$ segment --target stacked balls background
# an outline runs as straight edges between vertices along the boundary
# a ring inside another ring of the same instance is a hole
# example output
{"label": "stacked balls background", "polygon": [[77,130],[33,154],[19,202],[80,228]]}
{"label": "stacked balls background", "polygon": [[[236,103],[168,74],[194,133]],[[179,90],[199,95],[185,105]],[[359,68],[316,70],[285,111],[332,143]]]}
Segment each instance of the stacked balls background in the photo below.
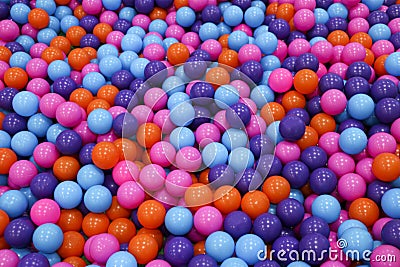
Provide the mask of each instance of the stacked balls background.
{"label": "stacked balls background", "polygon": [[[136,267],[202,266],[241,267],[301,267],[400,266],[400,0],[87,0],[0,0],[0,266],[11,267]],[[317,257],[293,257],[312,251]]]}

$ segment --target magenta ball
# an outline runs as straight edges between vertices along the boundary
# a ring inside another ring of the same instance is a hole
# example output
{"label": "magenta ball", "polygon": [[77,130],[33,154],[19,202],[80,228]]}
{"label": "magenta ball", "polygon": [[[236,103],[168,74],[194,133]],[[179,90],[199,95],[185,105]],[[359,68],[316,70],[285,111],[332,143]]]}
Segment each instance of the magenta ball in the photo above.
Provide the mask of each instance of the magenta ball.
{"label": "magenta ball", "polygon": [[47,223],[57,223],[60,217],[60,208],[58,204],[53,200],[49,199],[40,199],[34,203],[31,209],[30,214],[32,220],[37,226]]}
{"label": "magenta ball", "polygon": [[156,164],[151,164],[143,167],[141,171],[139,176],[140,184],[145,190],[152,191],[156,191],[162,189],[164,186],[166,175],[165,170],[160,166]]}
{"label": "magenta ball", "polygon": [[269,85],[271,89],[275,92],[279,93],[283,93],[291,89],[291,88],[293,84],[293,79],[292,74],[289,70],[282,68],[278,68],[274,70],[273,70],[269,77],[268,82]]}
{"label": "magenta ball", "polygon": [[119,243],[116,237],[110,234],[104,233],[105,234],[100,234],[95,237],[92,241],[90,247],[90,254],[94,261],[100,264],[105,264],[110,256],[114,253],[118,251],[119,251]]}
{"label": "magenta ball", "polygon": [[52,168],[52,167],[57,159],[59,158],[60,154],[54,144],[49,142],[43,142],[38,145],[34,150],[33,155],[35,161],[40,167],[47,168]]}
{"label": "magenta ball", "polygon": [[322,96],[320,101],[322,110],[327,114],[330,115],[335,116],[333,115],[338,115],[344,111],[346,107],[347,103],[347,99],[345,94],[341,91],[336,89],[332,89],[327,91],[322,95]]}
{"label": "magenta ball", "polygon": [[128,209],[134,209],[138,207],[143,202],[145,198],[145,194],[141,186],[134,181],[128,181],[124,183],[118,188],[117,195],[117,199],[121,206]]}
{"label": "magenta ball", "polygon": [[[372,251],[370,258],[371,267],[387,267],[394,266],[398,265],[396,263],[400,257],[400,250],[397,248],[393,246],[389,245],[380,245]],[[390,257],[391,259],[388,258]]]}
{"label": "magenta ball", "polygon": [[17,161],[10,167],[9,172],[8,181],[9,183],[19,187],[25,187],[29,186],[31,181],[38,173],[38,171],[36,167],[31,161],[25,160],[20,160],[18,161]]}
{"label": "magenta ball", "polygon": [[121,185],[125,182],[130,181],[137,181],[139,177],[139,173],[140,173],[138,166],[133,162],[128,160],[124,160],[117,163],[114,167],[112,171],[112,176],[114,181],[117,185]]}
{"label": "magenta ball", "polygon": [[340,196],[344,199],[348,201],[353,201],[364,196],[366,192],[367,187],[366,183],[363,178],[359,175],[354,173],[348,173],[350,174],[346,174],[339,179],[338,184],[338,192]]}
{"label": "magenta ball", "polygon": [[164,141],[160,141],[153,145],[150,151],[150,159],[152,163],[160,165],[162,167],[167,167],[171,165],[175,160],[175,158],[176,152],[174,147],[169,143]]}
{"label": "magenta ball", "polygon": [[371,136],[368,141],[368,145],[367,146],[368,152],[372,157],[376,157],[378,154],[385,153],[394,153],[396,152],[397,144],[395,138],[391,135],[387,133],[376,133]]}
{"label": "magenta ball", "polygon": [[222,215],[219,210],[214,207],[208,206],[206,206],[201,208],[195,213],[194,218],[194,225],[196,229],[199,233],[207,236],[214,232],[215,232],[221,229],[223,221],[223,219]]}
{"label": "magenta ball", "polygon": [[295,143],[290,142],[286,141],[281,141],[283,142],[278,143],[276,147],[276,151],[275,154],[283,164],[285,164],[291,161],[299,160],[301,152],[299,146]]}
{"label": "magenta ball", "polygon": [[185,147],[181,149],[176,153],[176,167],[183,170],[191,172],[197,171],[201,166],[202,162],[201,152],[200,154],[199,150],[193,147]]}
{"label": "magenta ball", "polygon": [[1,250],[0,251],[0,266],[14,267],[18,267],[17,266],[19,262],[19,258],[17,254],[13,251],[8,249],[3,249]]}
{"label": "magenta ball", "polygon": [[377,240],[381,240],[381,234],[382,230],[386,223],[392,220],[393,219],[385,217],[377,220],[374,224],[372,229],[372,233],[375,239]]}
{"label": "magenta ball", "polygon": [[19,35],[19,29],[18,24],[11,20],[2,20],[0,23],[0,35],[2,40],[6,42],[10,42],[15,40]]}
{"label": "magenta ball", "polygon": [[192,185],[192,178],[189,173],[183,170],[173,170],[168,174],[166,178],[165,187],[169,194],[170,194],[175,197],[181,197],[185,195],[186,189]]}
{"label": "magenta ball", "polygon": [[307,31],[311,29],[315,24],[315,18],[314,14],[311,10],[307,9],[299,9],[295,14],[293,18],[293,21],[296,28],[301,31]]}
{"label": "magenta ball", "polygon": [[330,168],[336,175],[340,177],[348,173],[354,172],[355,168],[355,163],[354,159],[350,156],[342,152],[338,152],[330,156],[328,163],[328,168]]}

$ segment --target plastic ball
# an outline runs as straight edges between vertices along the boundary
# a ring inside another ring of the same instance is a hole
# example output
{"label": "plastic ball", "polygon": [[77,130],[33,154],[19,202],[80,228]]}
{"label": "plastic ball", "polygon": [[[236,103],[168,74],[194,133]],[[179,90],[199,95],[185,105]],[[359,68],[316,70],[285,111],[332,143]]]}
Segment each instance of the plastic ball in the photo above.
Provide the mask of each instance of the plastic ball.
{"label": "plastic ball", "polygon": [[[259,237],[253,234],[247,234],[238,239],[237,244],[236,242],[235,252],[238,257],[246,262],[247,264],[252,265],[258,262],[258,255],[259,251],[264,249],[264,244],[263,240]],[[250,246],[248,245],[251,244]]]}
{"label": "plastic ball", "polygon": [[28,206],[28,202],[26,198],[23,194],[23,193],[17,190],[10,190],[8,191],[3,193],[0,197],[0,206],[3,211],[5,211],[10,218],[15,218],[20,216],[26,210]]}
{"label": "plastic ball", "polygon": [[137,262],[133,255],[128,252],[124,251],[119,251],[117,252],[116,252],[109,257],[106,263],[106,267],[107,265],[112,266],[116,265],[118,266],[125,267],[130,266],[135,267],[137,266]]}
{"label": "plastic ball", "polygon": [[56,186],[54,192],[54,198],[60,207],[70,209],[77,207],[80,203],[83,195],[81,187],[76,183],[71,181],[64,181]]}
{"label": "plastic ball", "polygon": [[173,207],[166,213],[165,222],[166,227],[168,231],[175,235],[184,235],[189,232],[193,225],[193,218],[189,210],[183,207]]}
{"label": "plastic ball", "polygon": [[[351,228],[345,231],[344,232],[341,237],[345,241],[347,245],[343,250],[346,254],[346,251],[353,250],[357,251],[361,255],[367,250],[371,250],[372,252],[372,245],[373,241],[371,236],[366,230],[355,227],[356,228]],[[357,235],[358,238],[354,238],[354,235]]]}
{"label": "plastic ball", "polygon": [[32,240],[35,247],[40,251],[46,253],[52,253],[56,251],[61,245],[63,240],[63,236],[62,231],[57,225],[50,223],[45,223],[36,228],[33,234]]}
{"label": "plastic ball", "polygon": [[205,246],[207,251],[207,255],[211,256],[212,258],[218,262],[221,262],[230,257],[233,255],[235,246],[234,242],[231,236],[225,232],[217,231],[208,236],[206,240]]}
{"label": "plastic ball", "polygon": [[386,214],[392,218],[398,219],[400,217],[398,211],[397,200],[399,199],[400,193],[398,188],[394,188],[387,191],[383,194],[381,201],[381,205],[383,210]]}
{"label": "plastic ball", "polygon": [[20,266],[28,266],[32,265],[45,266],[50,266],[48,259],[43,255],[39,253],[29,253],[21,258],[20,262],[17,264]]}
{"label": "plastic ball", "polygon": [[324,219],[327,223],[331,223],[335,221],[339,218],[340,210],[340,205],[338,201],[333,197],[329,195],[321,195],[316,198],[312,204],[312,214],[317,217]]}

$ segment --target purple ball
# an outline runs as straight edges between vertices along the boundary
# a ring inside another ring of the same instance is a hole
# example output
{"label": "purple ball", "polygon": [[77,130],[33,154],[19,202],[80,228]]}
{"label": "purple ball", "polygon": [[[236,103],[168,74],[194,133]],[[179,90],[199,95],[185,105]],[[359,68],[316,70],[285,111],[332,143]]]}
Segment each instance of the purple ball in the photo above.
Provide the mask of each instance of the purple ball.
{"label": "purple ball", "polygon": [[235,187],[239,190],[240,193],[244,195],[246,193],[250,191],[255,190],[261,186],[264,180],[260,173],[256,170],[252,168],[247,168],[241,173],[236,174],[235,183],[236,183]]}
{"label": "purple ball", "polygon": [[40,267],[50,267],[50,264],[47,258],[43,255],[39,253],[29,253],[22,258],[18,264],[18,267],[33,267],[31,266]]}
{"label": "purple ball", "polygon": [[315,216],[311,216],[302,222],[300,228],[300,234],[303,238],[304,237],[309,234],[313,233],[317,233],[322,235],[328,238],[330,233],[330,229],[328,223],[324,220],[320,218]]}
{"label": "purple ball", "polygon": [[145,79],[150,85],[155,86],[161,85],[164,82],[168,75],[167,66],[166,68],[165,64],[160,61],[150,61],[146,66],[144,70]]}
{"label": "purple ball", "polygon": [[112,85],[116,86],[119,90],[128,89],[133,81],[134,80],[134,76],[129,71],[125,70],[121,70],[116,72],[112,75],[111,80]]}
{"label": "purple ball", "polygon": [[95,35],[90,33],[83,36],[80,41],[80,45],[82,48],[85,47],[90,47],[96,49],[98,49],[99,48],[101,44],[100,39]]}
{"label": "purple ball", "polygon": [[317,146],[310,146],[305,149],[301,154],[301,161],[304,163],[312,170],[322,167],[326,165],[328,160],[326,152],[321,148]]}
{"label": "purple ball", "polygon": [[65,155],[71,155],[75,154],[79,152],[82,146],[82,140],[80,136],[76,131],[70,130],[65,130],[59,134],[56,139],[56,147],[60,152],[61,153]]}
{"label": "purple ball", "polygon": [[395,32],[397,33],[392,34],[389,40],[390,40],[390,41],[394,46],[395,50],[399,49],[400,47],[400,32]]}
{"label": "purple ball", "polygon": [[347,79],[349,79],[353,77],[362,77],[366,79],[367,80],[369,80],[372,74],[371,68],[370,67],[367,63],[360,61],[356,62],[355,62],[349,65],[347,71],[346,70],[346,75]]}
{"label": "purple ball", "polygon": [[294,199],[288,198],[287,198],[278,203],[277,206],[276,212],[278,217],[281,221],[284,226],[289,227],[293,227],[297,225],[302,221],[305,211],[303,205],[298,201]]}
{"label": "purple ball", "polygon": [[300,161],[293,161],[289,162],[283,167],[282,174],[288,181],[290,184],[292,188],[298,189],[305,185],[308,181],[310,173],[308,168],[307,165]]}
{"label": "purple ball", "polygon": [[166,9],[172,6],[173,2],[173,0],[155,0],[156,5],[162,8]]}
{"label": "purple ball", "polygon": [[209,123],[211,120],[211,113],[206,107],[198,106],[194,106],[195,114],[195,116],[192,122],[189,126],[190,129],[194,131],[201,125],[205,123]]}
{"label": "purple ball", "polygon": [[248,9],[250,6],[251,8],[251,0],[233,0],[232,3],[232,4],[237,6],[239,7],[244,11]]}
{"label": "purple ball", "polygon": [[[5,44],[5,48],[6,46],[13,54],[17,52],[25,52],[24,48],[20,43],[16,42],[9,42]],[[28,5],[29,7],[29,4]]]}
{"label": "purple ball", "polygon": [[253,233],[262,238],[265,243],[270,243],[277,239],[280,235],[282,230],[282,224],[278,217],[276,215],[268,213],[264,213],[260,215],[254,220],[253,227]]}
{"label": "purple ball", "polygon": [[135,135],[139,125],[137,120],[136,117],[131,114],[127,112],[125,113],[120,114],[114,119],[113,124],[113,129],[115,134],[119,137],[130,138],[134,136]]}
{"label": "purple ball", "polygon": [[296,141],[300,139],[304,134],[306,129],[304,121],[300,118],[296,116],[292,115],[286,115],[280,122],[279,127],[279,131],[281,135],[285,140],[292,141]]}
{"label": "purple ball", "polygon": [[[299,242],[295,237],[289,236],[283,236],[278,238],[273,242],[272,249],[276,252],[274,253],[273,254],[273,259],[280,263],[284,264],[286,266],[292,262],[294,261],[289,258],[289,254],[295,253],[291,251],[298,251],[299,249]],[[281,257],[278,257],[278,252],[281,252],[279,251],[283,251],[285,252],[283,256],[279,255]],[[284,261],[281,260],[284,259]]]}
{"label": "purple ball", "polygon": [[299,31],[292,31],[289,35],[289,37],[287,39],[287,43],[289,44],[296,39],[307,39],[306,35],[303,33]]}
{"label": "purple ball", "polygon": [[268,154],[273,154],[275,148],[275,144],[274,143],[268,136],[264,134],[260,134],[255,136],[251,138],[249,143],[249,147],[255,158],[258,158],[263,155]]}
{"label": "purple ball", "polygon": [[207,5],[202,11],[201,16],[202,20],[204,23],[209,22],[216,24],[220,23],[221,16],[221,12],[218,6],[212,5]]}
{"label": "purple ball", "polygon": [[293,108],[287,112],[287,115],[292,115],[296,116],[302,120],[306,125],[309,125],[310,121],[310,116],[306,110],[301,108]]}
{"label": "purple ball", "polygon": [[281,237],[286,237],[290,236],[292,237],[296,237],[296,234],[295,234],[293,229],[292,228],[284,227],[283,228],[280,234]]}
{"label": "purple ball", "polygon": [[194,57],[207,62],[210,61],[211,61],[211,57],[209,53],[207,51],[200,49],[198,49],[193,52],[192,52],[190,56],[193,57]]}
{"label": "purple ball", "polygon": [[334,2],[334,0],[316,0],[316,6],[317,8],[321,8],[327,10],[329,6],[333,4]]}
{"label": "purple ball", "polygon": [[400,249],[400,219],[393,219],[385,224],[383,228],[382,227],[381,235],[383,243],[394,246],[399,249]]}
{"label": "purple ball", "polygon": [[207,69],[207,63],[204,61],[196,57],[190,57],[184,64],[184,71],[187,77],[188,77],[193,80],[199,79],[204,76],[205,73]]}
{"label": "purple ball", "polygon": [[376,24],[386,24],[386,26],[389,22],[389,17],[387,13],[379,10],[377,10],[372,12],[368,15],[367,20],[368,22],[370,27],[371,27]]}
{"label": "purple ball", "polygon": [[130,90],[121,90],[116,96],[114,100],[114,105],[116,106],[120,106],[125,108],[129,108],[127,107],[130,106],[133,108],[133,104],[132,106],[131,102],[134,97],[134,92]]}
{"label": "purple ball", "polygon": [[282,19],[275,19],[269,23],[269,32],[273,33],[279,40],[284,40],[289,37],[290,33],[290,26],[288,22],[286,20]]}
{"label": "purple ball", "polygon": [[138,13],[147,14],[149,14],[154,8],[154,0],[135,0],[134,4],[135,8]]}
{"label": "purple ball", "polygon": [[7,19],[10,13],[10,9],[9,5],[5,4],[7,3],[1,2],[0,5],[0,19],[2,20]]}
{"label": "purple ball", "polygon": [[309,100],[306,105],[306,108],[308,112],[311,117],[315,116],[317,114],[322,112],[322,110],[320,102],[320,96],[316,96]]}
{"label": "purple ball", "polygon": [[297,57],[295,66],[295,70],[296,72],[303,69],[309,69],[315,71],[313,72],[317,72],[319,68],[319,62],[317,58],[314,54],[310,53],[306,53]]}
{"label": "purple ball", "polygon": [[202,21],[200,20],[196,20],[192,26],[191,27],[190,31],[197,33],[199,33],[200,28],[202,24]]}
{"label": "purple ball", "polygon": [[261,63],[258,62],[253,60],[251,60],[246,62],[240,67],[240,71],[245,75],[253,82],[257,84],[261,82],[263,75],[263,69]]}
{"label": "purple ball", "polygon": [[377,102],[382,99],[385,98],[396,98],[398,89],[395,83],[392,81],[388,79],[382,79],[374,82],[371,88],[371,96],[375,102]]}
{"label": "purple ball", "polygon": [[235,179],[235,175],[233,170],[229,165],[223,164],[218,164],[220,165],[213,166],[210,170],[208,175],[208,179],[211,186],[216,189],[224,185],[234,185]]}
{"label": "purple ball", "polygon": [[307,32],[307,38],[310,39],[314,38],[315,37],[321,37],[325,38],[328,36],[329,32],[329,31],[328,27],[324,24],[315,24],[313,28]]}
{"label": "purple ball", "polygon": [[391,189],[392,187],[393,186],[389,183],[384,182],[376,180],[374,181],[368,185],[367,192],[367,197],[372,200],[379,205],[381,204],[381,199],[385,192]]}
{"label": "purple ball", "polygon": [[2,127],[4,131],[11,135],[11,136],[21,131],[27,130],[27,119],[15,113],[10,113],[5,116],[5,117],[2,123]]}
{"label": "purple ball", "polygon": [[143,79],[137,78],[138,79],[134,79],[131,83],[129,87],[129,90],[133,91],[134,93],[138,91],[142,88],[144,83],[145,83]]}
{"label": "purple ball", "polygon": [[266,259],[266,260],[258,262],[253,266],[255,267],[280,267],[280,266],[276,261],[268,259]]}
{"label": "purple ball", "polygon": [[135,0],[122,0],[122,4],[123,2],[124,6],[129,7],[134,7],[135,3],[134,4]]}
{"label": "purple ball", "polygon": [[216,261],[211,257],[207,255],[197,255],[191,259],[188,265],[188,267],[218,267],[218,265]]}
{"label": "purple ball", "polygon": [[132,26],[130,22],[124,19],[119,19],[114,23],[113,28],[114,31],[119,31],[125,34],[126,34],[130,27]]}
{"label": "purple ball", "polygon": [[174,237],[167,241],[164,247],[164,254],[165,258],[170,264],[174,266],[178,266],[187,265],[192,258],[194,253],[193,249],[193,245],[187,238],[183,237]]}
{"label": "purple ball", "polygon": [[343,90],[344,86],[344,82],[342,78],[337,74],[333,73],[327,73],[320,78],[319,82],[319,86],[318,86],[321,91],[321,93],[323,93],[330,89],[334,89]]}
{"label": "purple ball", "polygon": [[[215,90],[214,89],[211,84],[210,84],[206,82],[196,82],[192,87],[190,91],[190,99],[191,97],[193,103],[198,105],[205,106],[209,105],[213,100]],[[205,64],[207,64],[203,61],[200,61]],[[189,63],[184,63],[187,64]]]}
{"label": "purple ball", "polygon": [[282,64],[282,68],[284,68],[292,72],[296,71],[295,70],[295,66],[297,58],[298,57],[292,56],[291,57],[287,57],[283,62]]}
{"label": "purple ball", "polygon": [[376,104],[375,109],[375,115],[380,122],[386,124],[390,124],[400,117],[400,103],[397,99],[389,98],[383,98]]}
{"label": "purple ball", "polygon": [[83,216],[85,216],[89,213],[91,212],[89,211],[84,203],[83,199],[79,205],[78,205],[77,209],[81,212]]}
{"label": "purple ball", "polygon": [[396,18],[400,17],[400,4],[397,4],[389,6],[387,10],[386,9],[386,14],[388,15],[390,20],[392,20]]}
{"label": "purple ball", "polygon": [[333,192],[336,188],[337,184],[337,178],[334,172],[327,168],[318,168],[311,173],[309,182],[310,184],[311,190],[317,194],[329,194]]}
{"label": "purple ball", "polygon": [[92,157],[92,152],[95,145],[95,143],[90,143],[83,146],[79,153],[79,160],[82,165],[93,164]]}
{"label": "purple ball", "polygon": [[330,18],[326,24],[325,24],[329,32],[335,31],[336,30],[347,31],[348,24],[346,20],[346,19],[339,17],[332,17],[334,18]]}
{"label": "purple ball", "polygon": [[338,129],[338,133],[342,133],[345,130],[352,127],[358,128],[364,131],[365,129],[364,124],[361,122],[355,119],[347,119],[340,124]]}
{"label": "purple ball", "polygon": [[252,222],[250,217],[245,213],[241,211],[235,211],[230,213],[225,217],[223,227],[224,225],[224,231],[231,235],[235,240],[246,234],[250,233],[250,232],[252,228]]}
{"label": "purple ball", "polygon": [[38,199],[47,198],[51,198],[53,197],[53,193],[57,185],[58,185],[58,181],[54,175],[50,172],[44,172],[38,174],[31,180],[30,184],[30,188],[33,195]]}
{"label": "purple ball", "polygon": [[55,80],[53,84],[53,92],[58,94],[62,96],[64,99],[69,100],[69,98],[71,94],[77,87],[77,85],[74,80],[69,77],[60,77]]}
{"label": "purple ball", "polygon": [[0,90],[0,108],[8,111],[12,111],[13,110],[12,103],[13,99],[18,92],[19,92],[17,89],[9,87],[3,88],[5,89]]}
{"label": "purple ball", "polygon": [[6,227],[4,233],[4,237],[6,241],[11,247],[16,248],[25,248],[30,245],[35,227],[31,220],[27,217],[22,217],[12,220]]}
{"label": "purple ball", "polygon": [[99,22],[98,18],[96,16],[90,15],[86,15],[80,20],[79,25],[83,28],[84,28],[87,33],[92,33],[94,28]]}
{"label": "purple ball", "polygon": [[275,156],[271,154],[267,154],[265,155],[261,155],[256,164],[256,169],[264,179],[266,177],[268,176],[279,175],[281,172],[282,168],[282,164],[280,160]]}
{"label": "purple ball", "polygon": [[[308,252],[312,251],[315,252],[315,258],[313,253],[307,255],[303,260],[307,263],[313,265],[319,265],[325,261],[328,257],[328,253],[326,253],[329,249],[330,248],[330,244],[328,238],[318,233],[310,233],[305,236],[300,240],[299,245],[299,252],[300,252],[302,256],[304,252]],[[310,257],[307,256],[310,255]]]}
{"label": "purple ball", "polygon": [[246,105],[242,103],[238,103],[231,105],[229,109],[226,110],[226,118],[230,126],[234,128],[243,128],[250,122],[251,116],[251,112],[250,108]]}
{"label": "purple ball", "polygon": [[383,132],[391,134],[390,133],[390,126],[383,124],[375,124],[377,125],[373,125],[368,131],[368,137],[370,137],[376,133],[380,133]]}
{"label": "purple ball", "polygon": [[352,77],[347,81],[345,86],[344,88],[344,92],[346,95],[346,96],[348,99],[357,94],[369,94],[370,90],[370,85],[368,81],[364,78],[360,77]]}
{"label": "purple ball", "polygon": [[276,20],[276,16],[275,14],[271,14],[266,16],[265,17],[263,24],[263,25],[267,25],[267,26],[272,22],[275,20]]}
{"label": "purple ball", "polygon": [[115,182],[112,176],[113,175],[105,175],[105,179],[103,185],[104,186],[108,188],[113,196],[115,196],[119,187]]}

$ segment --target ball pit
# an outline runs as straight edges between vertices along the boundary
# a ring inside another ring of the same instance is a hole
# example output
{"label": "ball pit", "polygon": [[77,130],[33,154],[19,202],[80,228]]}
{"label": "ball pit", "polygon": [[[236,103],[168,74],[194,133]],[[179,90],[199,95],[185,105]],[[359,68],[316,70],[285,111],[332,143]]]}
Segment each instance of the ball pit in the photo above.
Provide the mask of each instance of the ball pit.
{"label": "ball pit", "polygon": [[352,266],[400,266],[400,1],[392,0],[116,0],[9,0],[0,2],[0,266],[15,267],[47,266],[64,267],[131,267],[206,266],[239,267],[286,266],[292,267],[315,266],[331,267]]}

